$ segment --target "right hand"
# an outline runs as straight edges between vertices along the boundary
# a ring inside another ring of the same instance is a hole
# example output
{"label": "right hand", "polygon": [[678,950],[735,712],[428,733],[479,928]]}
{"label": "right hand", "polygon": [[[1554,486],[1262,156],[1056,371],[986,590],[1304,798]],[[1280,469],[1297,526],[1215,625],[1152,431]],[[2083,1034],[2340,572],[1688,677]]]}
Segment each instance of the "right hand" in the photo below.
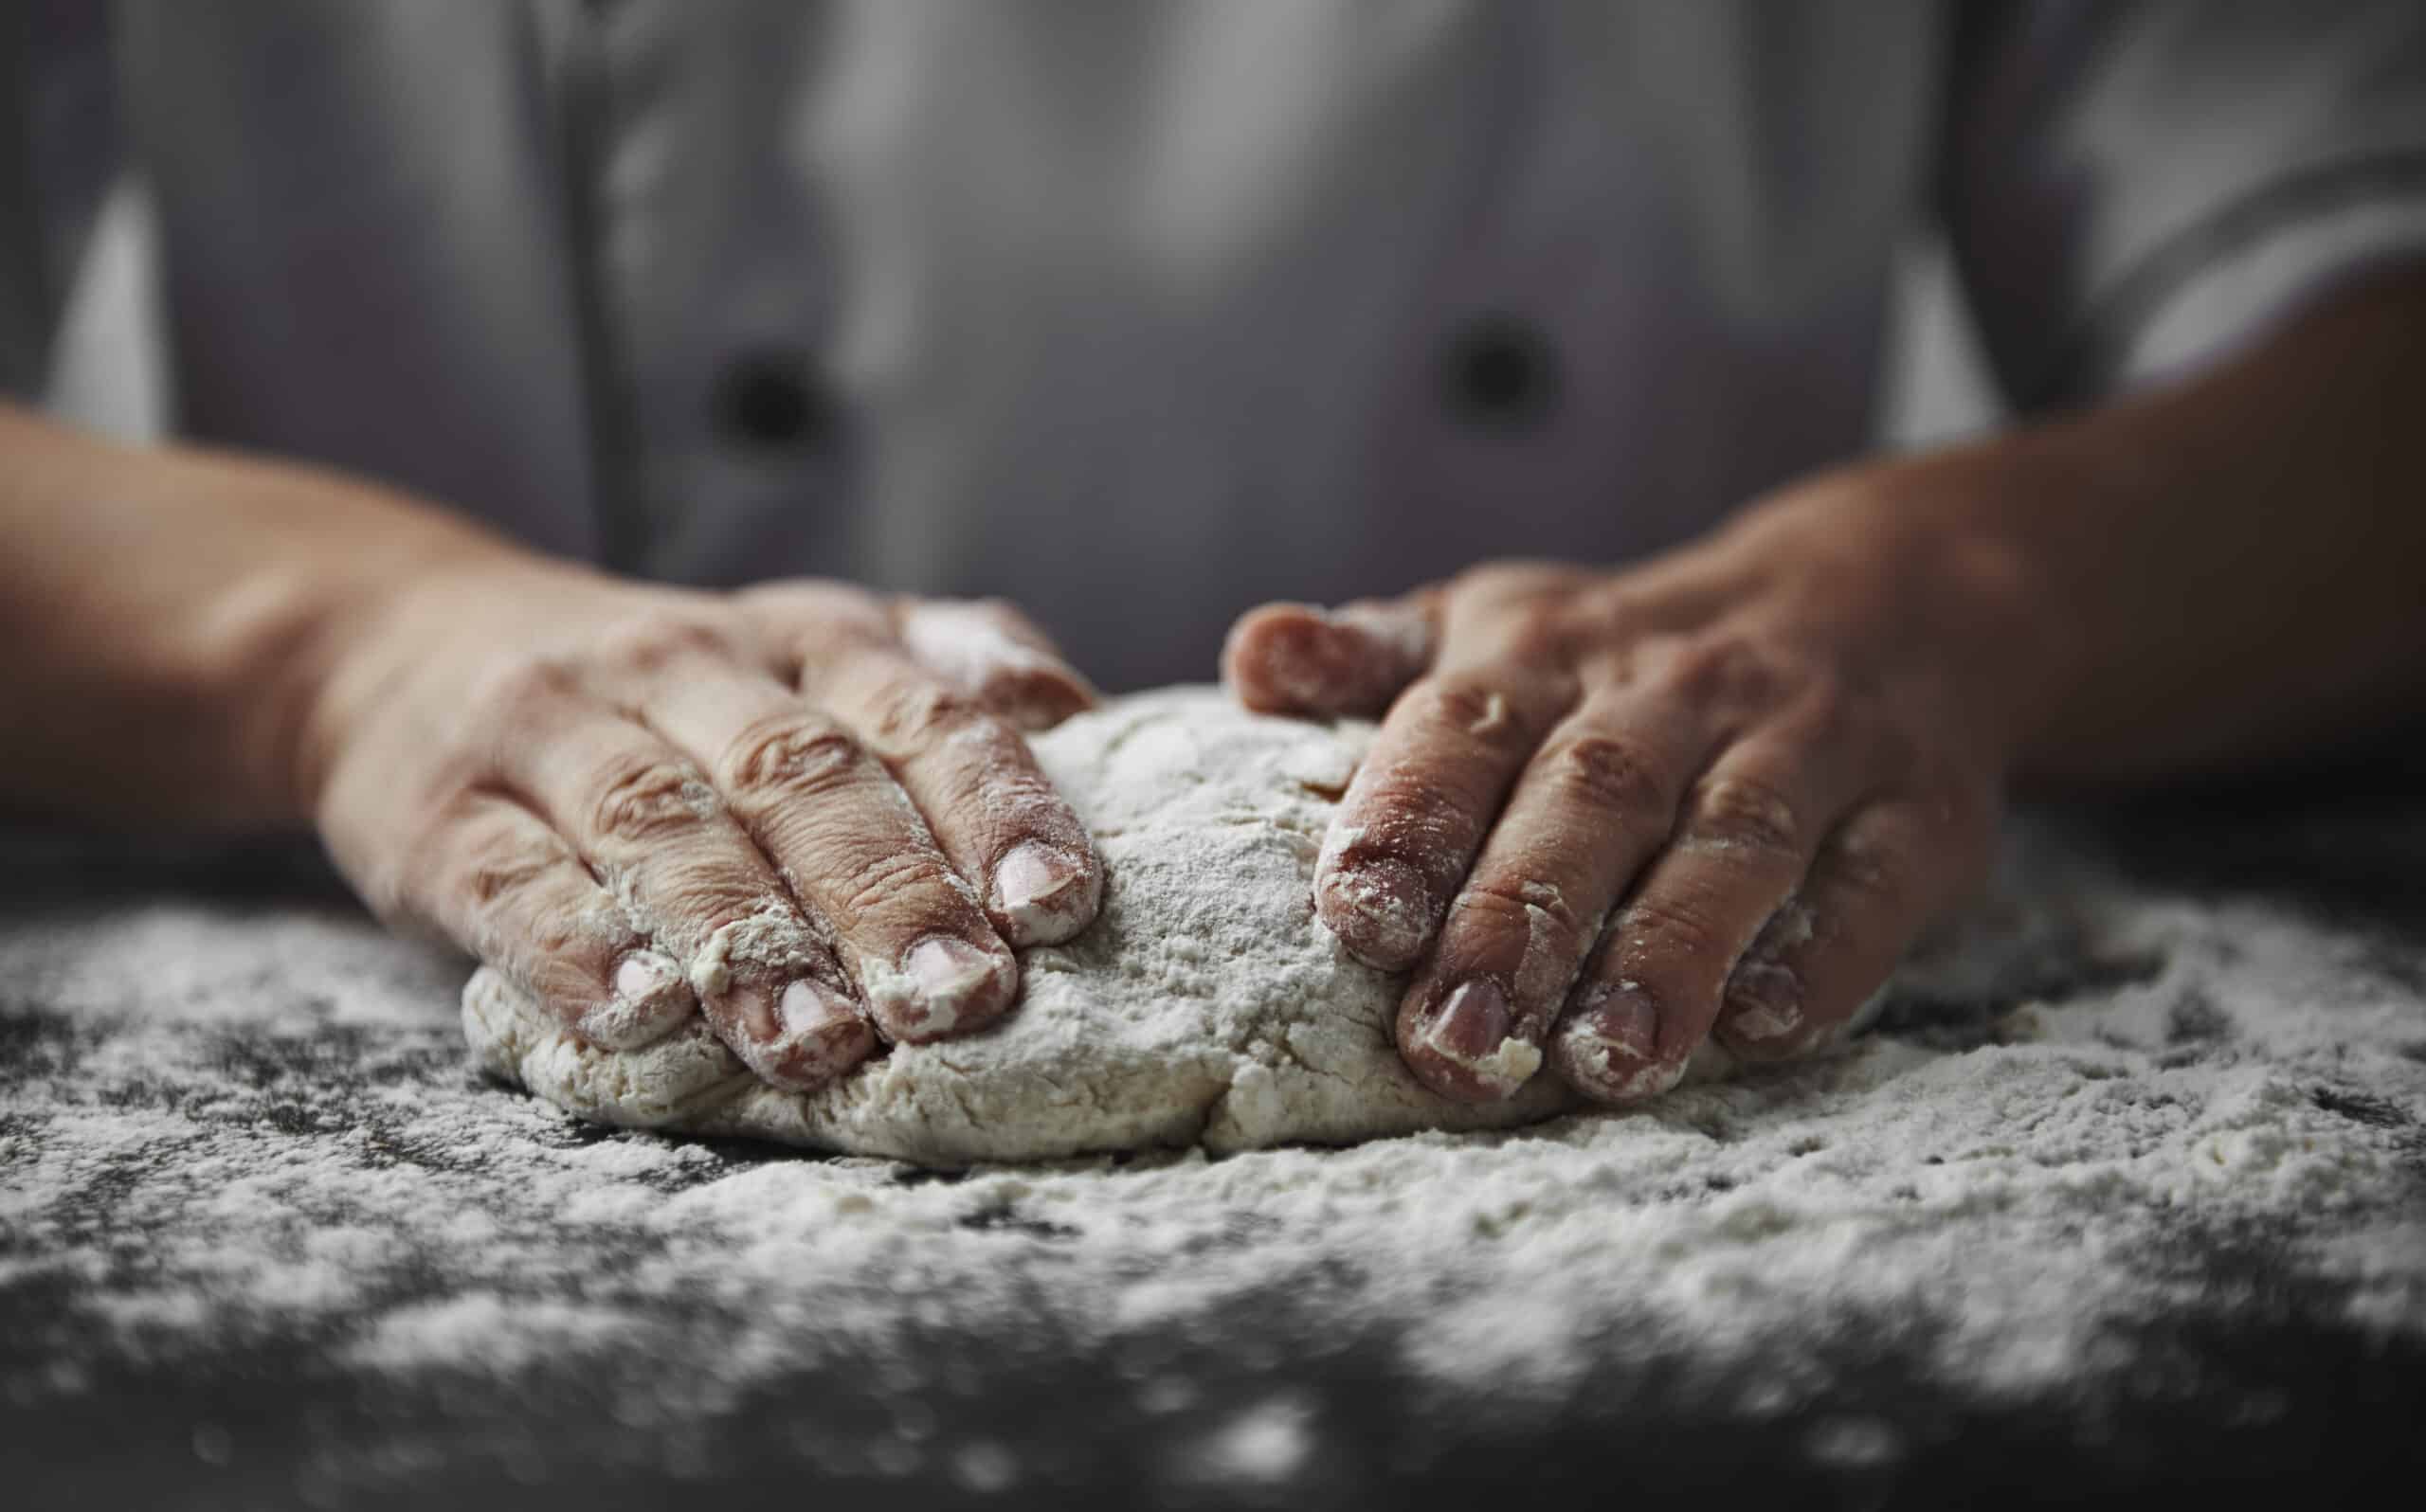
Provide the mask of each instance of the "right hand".
{"label": "right hand", "polygon": [[661,1036],[697,1010],[741,1060],[771,1085],[804,1091],[832,1081],[886,1040],[920,1042],[984,1027],[1010,1007],[1018,987],[1013,947],[1066,940],[1093,921],[1101,895],[1102,865],[1080,823],[1037,766],[1020,732],[1044,728],[1092,703],[1091,690],[1028,621],[1002,604],[887,599],[840,584],[793,580],[725,594],[644,586],[558,565],[514,558],[445,565],[394,593],[340,651],[303,732],[299,783],[336,862],[373,909],[391,922],[435,929],[499,970],[591,1044],[628,1049]]}

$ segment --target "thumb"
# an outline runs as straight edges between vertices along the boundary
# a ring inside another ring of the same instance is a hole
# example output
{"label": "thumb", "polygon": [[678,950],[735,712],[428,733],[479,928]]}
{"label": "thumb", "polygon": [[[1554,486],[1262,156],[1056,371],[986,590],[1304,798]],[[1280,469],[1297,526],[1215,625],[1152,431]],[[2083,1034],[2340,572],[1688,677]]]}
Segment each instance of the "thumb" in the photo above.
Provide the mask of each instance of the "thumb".
{"label": "thumb", "polygon": [[1426,588],[1398,599],[1358,601],[1335,609],[1286,603],[1263,605],[1243,615],[1233,626],[1222,653],[1222,678],[1241,705],[1255,711],[1322,716],[1377,716],[1431,663],[1438,636],[1438,589]]}

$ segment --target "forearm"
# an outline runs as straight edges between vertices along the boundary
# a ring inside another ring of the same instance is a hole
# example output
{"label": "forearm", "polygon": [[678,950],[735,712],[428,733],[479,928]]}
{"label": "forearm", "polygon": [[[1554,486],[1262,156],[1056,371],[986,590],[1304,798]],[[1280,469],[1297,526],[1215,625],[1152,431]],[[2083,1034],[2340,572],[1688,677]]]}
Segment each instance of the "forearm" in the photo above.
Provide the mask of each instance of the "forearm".
{"label": "forearm", "polygon": [[512,548],[467,524],[369,485],[317,471],[184,449],[113,446],[0,405],[0,687],[9,703],[9,738],[0,742],[0,807],[110,822],[210,829],[283,827],[308,821],[295,788],[294,747],[319,675],[350,627],[418,565]]}
{"label": "forearm", "polygon": [[2413,271],[2333,299],[2263,344],[2193,382],[1961,448],[1850,474],[1831,485],[1858,498],[1849,523],[1883,543],[1882,555],[1924,573],[1945,570],[1936,617],[1956,637],[1984,625],[1965,653],[1995,691],[2021,779],[2060,783],[2131,782],[2177,772],[2233,768],[2356,737],[2426,708],[2426,273]]}

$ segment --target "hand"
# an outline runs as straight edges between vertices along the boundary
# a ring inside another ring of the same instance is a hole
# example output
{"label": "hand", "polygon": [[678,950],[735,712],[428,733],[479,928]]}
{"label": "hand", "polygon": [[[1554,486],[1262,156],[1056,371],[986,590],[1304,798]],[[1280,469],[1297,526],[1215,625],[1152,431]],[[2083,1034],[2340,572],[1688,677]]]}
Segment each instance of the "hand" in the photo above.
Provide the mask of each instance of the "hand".
{"label": "hand", "polygon": [[1486,567],[1400,600],[1323,609],[1266,605],[1238,622],[1224,654],[1224,679],[1250,709],[1322,716],[1388,712],[1331,830],[1314,877],[1317,913],[1355,957],[1385,971],[1417,968],[1397,1017],[1398,1045],[1413,1072],[1441,1094],[1471,1102],[1508,1097],[1543,1063],[1589,1098],[1620,1104],[1668,1089],[1708,1035],[1745,1057],[1776,1058],[1814,1045],[1875,992],[1916,932],[1982,873],[1990,856],[2007,747],[1993,698],[1962,653],[1977,637],[1936,634],[1952,584],[1866,539],[1857,504],[1827,487],[1771,507],[1694,550],[1625,572],[1516,564]]}
{"label": "hand", "polygon": [[888,600],[841,585],[795,581],[724,596],[640,586],[519,558],[447,567],[396,596],[341,657],[305,740],[303,785],[333,855],[384,917],[434,928],[505,973],[590,1042],[618,1049],[648,1042],[697,1010],[742,1060],[772,1085],[809,1090],[865,1059],[880,1037],[919,1042],[983,1027],[1010,1007],[1018,983],[1012,947],[1070,938],[1094,918],[1102,867],[1077,819],[1039,771],[1021,736],[1089,705],[1093,694],[1027,621],[1001,604]]}

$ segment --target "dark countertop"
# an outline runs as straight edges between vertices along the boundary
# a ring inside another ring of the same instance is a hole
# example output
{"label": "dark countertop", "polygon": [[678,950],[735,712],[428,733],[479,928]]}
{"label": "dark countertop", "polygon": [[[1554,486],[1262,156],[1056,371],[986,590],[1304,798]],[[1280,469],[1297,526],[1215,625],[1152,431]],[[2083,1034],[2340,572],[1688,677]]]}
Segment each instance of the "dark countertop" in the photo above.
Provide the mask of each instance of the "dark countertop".
{"label": "dark countertop", "polygon": [[[158,1274],[169,1238],[144,1199],[174,1148],[121,1159],[97,1148],[90,1177],[72,1194],[42,1193],[37,1231],[17,1180],[36,1152],[80,1138],[60,1089],[99,1088],[118,1114],[240,1121],[261,1138],[379,1140],[404,1099],[456,1098],[497,1109],[497,1137],[583,1145],[649,1138],[582,1127],[469,1079],[449,1007],[460,963],[374,939],[311,867],[278,853],[140,860],[56,845],[21,850],[0,884],[0,1484],[10,1505],[653,1505],[704,1496],[723,1505],[1473,1505],[1476,1495],[1573,1488],[1606,1502],[1752,1494],[1786,1505],[1882,1505],[2044,1495],[2136,1502],[2152,1489],[2273,1490],[2314,1502],[2353,1500],[2386,1469],[2426,1467],[2426,1294],[2392,1330],[2352,1318],[2348,1291],[2288,1259],[2294,1233],[2196,1234],[2180,1258],[2203,1283],[2115,1342],[2131,1363],[2074,1389],[1997,1400],[1950,1392],[1920,1363],[1931,1346],[1925,1321],[1825,1343],[1826,1395],[1782,1414],[1742,1412],[1745,1386],[1674,1354],[1617,1348],[1554,1408],[1445,1391],[1371,1329],[1334,1329],[1282,1294],[1233,1304],[1214,1327],[1084,1343],[1009,1319],[996,1334],[959,1329],[916,1341],[914,1410],[848,1351],[733,1381],[602,1353],[480,1369],[383,1372],[343,1352],[364,1314],[447,1295],[461,1278],[409,1263],[420,1239],[409,1230],[372,1234],[383,1269],[375,1296],[332,1312],[295,1309],[228,1331],[92,1312],[93,1301]],[[2137,879],[2196,899],[2260,896],[2347,936],[2379,980],[2404,982],[2417,1011],[2410,1055],[2426,1065],[2426,804],[2390,796],[2292,808],[2242,800],[2100,822],[2087,832]],[[128,1070],[119,1037],[155,995],[206,991],[172,971],[96,965],[93,952],[174,951],[194,927],[260,944],[244,1017],[201,1025],[224,1096]],[[1277,1401],[1309,1434],[1283,1485],[1204,1472],[1208,1444]],[[281,951],[351,941],[349,990],[431,1004],[425,1022],[351,1015],[312,969],[282,970]],[[2345,1112],[2400,1143],[2426,1232],[2426,1096],[2355,1100]],[[1892,1007],[1883,1034],[1924,1036],[2006,1005],[1908,998]],[[708,1184],[788,1155],[718,1143],[695,1146],[679,1184]],[[673,1329],[714,1326],[715,1302],[654,1320]],[[403,1165],[467,1158],[401,1143],[380,1156]],[[1148,1381],[1187,1381],[1186,1400],[1156,1399]],[[67,1269],[50,1264],[65,1233],[82,1258]]]}

